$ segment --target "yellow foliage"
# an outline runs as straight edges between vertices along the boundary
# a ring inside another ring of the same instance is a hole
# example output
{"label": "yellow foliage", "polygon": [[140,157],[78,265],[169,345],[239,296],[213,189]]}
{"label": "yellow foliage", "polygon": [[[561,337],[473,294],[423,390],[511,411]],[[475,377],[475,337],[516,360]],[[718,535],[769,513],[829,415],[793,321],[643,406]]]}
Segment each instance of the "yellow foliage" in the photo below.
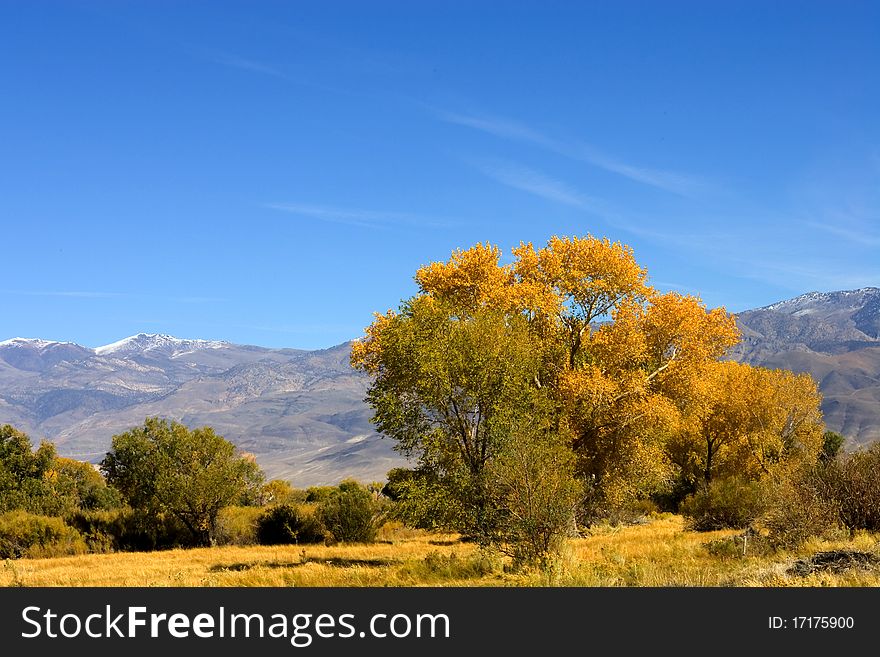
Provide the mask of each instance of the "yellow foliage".
{"label": "yellow foliage", "polygon": [[814,380],[807,375],[780,370],[773,370],[732,362],[709,362],[702,368],[694,389],[695,394],[686,408],[685,430],[670,446],[676,460],[683,468],[700,469],[704,480],[731,475],[752,479],[778,474],[780,468],[799,461],[814,462],[821,448],[824,427],[819,409],[820,397]]}
{"label": "yellow foliage", "polygon": [[[695,471],[699,466],[710,471],[727,460],[757,477],[793,454],[815,455],[821,440],[821,418],[815,384],[809,377],[718,362],[740,338],[734,317],[723,308],[707,309],[700,298],[674,293],[660,294],[647,284],[647,271],[637,264],[630,246],[589,235],[582,237],[552,237],[542,249],[525,242],[512,250],[514,262],[502,266],[500,248],[488,243],[454,251],[448,261],[428,264],[415,272],[420,294],[405,303],[399,314],[379,315],[352,349],[352,364],[376,377],[386,368],[408,368],[398,345],[382,345],[391,323],[413,318],[420,305],[438,303],[448,322],[473,322],[486,309],[495,313],[504,323],[525,319],[534,350],[542,360],[532,380],[535,387],[548,394],[557,412],[556,425],[570,430],[583,477],[592,478],[617,497],[643,495],[669,479],[672,465]],[[707,458],[699,457],[705,441]]]}

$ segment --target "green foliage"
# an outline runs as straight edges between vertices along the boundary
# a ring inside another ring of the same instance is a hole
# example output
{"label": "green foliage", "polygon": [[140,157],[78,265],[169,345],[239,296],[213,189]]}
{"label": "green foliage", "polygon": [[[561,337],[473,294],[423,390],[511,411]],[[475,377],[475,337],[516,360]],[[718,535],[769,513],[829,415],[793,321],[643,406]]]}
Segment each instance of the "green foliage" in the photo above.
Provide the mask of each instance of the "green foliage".
{"label": "green foliage", "polygon": [[500,516],[492,541],[512,557],[515,568],[531,566],[547,567],[559,552],[564,538],[574,533],[577,512],[585,497],[583,482],[577,478],[575,458],[571,451],[551,439],[550,435],[541,435],[536,432],[526,430],[512,438],[511,443],[492,464],[490,471],[495,498],[493,502]]}
{"label": "green foliage", "polygon": [[824,462],[830,462],[836,459],[840,454],[846,439],[841,434],[828,430],[823,433],[823,442],[819,457]]}
{"label": "green foliage", "polygon": [[383,515],[381,505],[367,488],[354,481],[349,480],[343,482],[325,499],[319,503],[316,512],[316,517],[336,541],[347,542],[374,542]]}
{"label": "green foliage", "polygon": [[56,503],[52,509],[53,513],[67,517],[79,510],[107,510],[120,507],[122,503],[121,496],[117,490],[108,486],[99,471],[91,464],[57,456],[53,461],[51,469],[47,474],[47,484]]}
{"label": "green foliage", "polygon": [[330,486],[315,486],[307,488],[304,501],[307,503],[320,503],[330,498],[336,491],[336,487]]}
{"label": "green foliage", "polygon": [[7,424],[0,427],[0,511],[19,509],[41,512],[45,510],[52,512],[57,503],[47,482],[47,476],[56,457],[54,445],[44,442],[36,450],[32,450],[31,442],[26,434]]}
{"label": "green foliage", "polygon": [[[439,474],[425,466],[410,470],[399,468],[385,495],[394,501],[389,512],[392,517],[403,522],[408,526],[416,529],[433,530],[454,528],[470,539],[474,535],[469,529],[477,525],[473,516],[474,506],[462,504],[461,500],[466,497],[468,488],[470,483],[466,474],[461,474],[457,479],[454,472],[445,472],[441,486]],[[488,517],[488,509],[483,509],[484,517]]]}
{"label": "green foliage", "polygon": [[68,522],[80,532],[91,552],[140,551],[149,551],[182,547],[191,543],[190,531],[178,520],[170,514],[154,514],[126,507],[109,510],[81,511],[72,515]]}
{"label": "green foliage", "polygon": [[302,507],[288,504],[283,504],[268,508],[260,516],[257,522],[257,539],[260,544],[265,545],[292,544],[307,544],[324,543],[326,536],[326,531],[314,514],[308,513]]}
{"label": "green foliage", "polygon": [[406,487],[408,482],[418,475],[414,470],[406,468],[394,468],[386,474],[386,482],[381,490],[382,495],[395,502],[401,500],[405,493]]}
{"label": "green foliage", "polygon": [[728,528],[745,529],[767,509],[767,503],[765,486],[760,482],[746,481],[733,477],[714,480],[694,494],[685,499],[680,510],[687,520],[689,528],[696,531],[709,531]]}
{"label": "green foliage", "polygon": [[87,551],[87,546],[81,535],[73,528],[67,525],[61,518],[38,515],[21,510],[15,510],[0,514],[0,558],[49,557],[83,553]]}
{"label": "green foliage", "polygon": [[[379,430],[396,441],[395,448],[405,454],[418,457],[420,473],[430,473],[433,490],[425,491],[422,480],[409,487],[408,498],[428,510],[436,525],[471,535],[485,537],[493,530],[495,512],[492,507],[487,468],[510,433],[511,427],[534,415],[534,399],[543,395],[531,386],[541,366],[540,351],[531,339],[525,318],[490,309],[470,309],[465,319],[456,307],[428,298],[417,298],[404,303],[402,310],[382,331],[382,362],[368,393],[368,401],[375,410],[374,420]],[[426,493],[428,497],[416,502],[416,493]]]}
{"label": "green foliage", "polygon": [[112,448],[100,465],[109,483],[119,490],[123,497],[134,509],[151,514],[170,514],[190,530],[192,544],[211,545],[215,539],[217,518],[221,509],[234,504],[262,484],[262,474],[252,458],[239,454],[231,443],[219,436],[209,427],[190,429],[179,423],[149,417],[143,426],[113,437]]}

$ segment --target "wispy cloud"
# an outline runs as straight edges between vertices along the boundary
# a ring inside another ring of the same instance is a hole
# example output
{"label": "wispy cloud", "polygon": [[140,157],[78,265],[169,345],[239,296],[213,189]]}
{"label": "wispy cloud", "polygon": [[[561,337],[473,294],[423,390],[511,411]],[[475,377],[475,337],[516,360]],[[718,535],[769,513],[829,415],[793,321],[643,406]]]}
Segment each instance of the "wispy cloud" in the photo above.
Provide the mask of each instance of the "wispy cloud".
{"label": "wispy cloud", "polygon": [[282,79],[291,80],[289,76],[277,69],[264,63],[227,53],[214,53],[208,58],[215,63],[230,67],[280,78]]}
{"label": "wispy cloud", "polygon": [[661,281],[649,279],[649,283],[651,286],[665,289],[678,291],[686,294],[699,295],[706,292],[703,290],[699,290],[696,288],[691,286],[673,282]]}
{"label": "wispy cloud", "polygon": [[430,108],[437,118],[445,122],[472,128],[498,137],[529,142],[557,152],[562,148],[562,144],[532,129],[524,124],[514,120],[505,118],[462,114],[435,108]]}
{"label": "wispy cloud", "polygon": [[844,271],[837,268],[837,263],[814,261],[803,264],[782,261],[773,263],[767,260],[750,259],[741,261],[745,265],[740,272],[741,277],[772,283],[776,285],[798,291],[809,290],[826,291],[830,290],[853,289],[877,285],[877,281],[880,280],[880,270],[856,270]]}
{"label": "wispy cloud", "polygon": [[493,160],[489,161],[473,162],[474,166],[487,176],[507,186],[556,202],[592,212],[598,212],[600,203],[596,200],[577,191],[564,182],[546,175],[536,170],[513,163]]}
{"label": "wispy cloud", "polygon": [[343,95],[353,95],[352,90],[316,82],[307,76],[292,74],[281,67],[248,57],[244,57],[234,53],[193,46],[189,46],[191,50],[204,60],[222,66],[258,75],[270,77],[292,84],[307,88]]}
{"label": "wispy cloud", "polygon": [[71,297],[76,298],[110,298],[127,296],[122,293],[86,291],[58,291],[36,290],[0,290],[0,294],[6,295],[27,296]]}
{"label": "wispy cloud", "polygon": [[215,303],[226,302],[226,299],[216,297],[200,296],[175,296],[135,293],[109,292],[49,290],[0,290],[0,295],[42,297],[74,298],[89,299],[138,299],[188,304]]}
{"label": "wispy cloud", "polygon": [[452,226],[453,222],[439,220],[412,213],[372,210],[353,208],[341,208],[332,206],[297,203],[266,203],[263,207],[291,214],[327,222],[374,229],[383,229],[400,225],[435,228],[444,228]]}
{"label": "wispy cloud", "polygon": [[873,247],[880,246],[880,235],[863,230],[818,222],[810,222],[808,225],[841,238],[850,242],[866,247]]}
{"label": "wispy cloud", "polygon": [[691,174],[633,165],[609,156],[590,145],[582,142],[565,141],[553,138],[538,131],[523,123],[507,118],[491,116],[457,113],[435,108],[430,108],[434,115],[442,121],[475,129],[501,138],[529,143],[571,159],[577,160],[645,185],[684,196],[691,196],[712,187],[705,179]]}

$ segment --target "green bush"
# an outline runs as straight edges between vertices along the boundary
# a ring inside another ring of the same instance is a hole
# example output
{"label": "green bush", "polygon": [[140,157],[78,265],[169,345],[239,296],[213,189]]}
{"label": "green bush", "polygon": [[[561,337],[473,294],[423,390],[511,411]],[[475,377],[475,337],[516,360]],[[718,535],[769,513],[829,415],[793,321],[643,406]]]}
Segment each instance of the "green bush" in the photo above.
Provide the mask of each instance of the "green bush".
{"label": "green bush", "polygon": [[61,518],[37,515],[21,510],[17,510],[0,514],[0,558],[47,557],[87,553],[87,546],[82,536],[74,528],[67,525]]}
{"label": "green bush", "polygon": [[312,514],[305,512],[303,508],[287,504],[273,506],[261,513],[257,521],[256,534],[258,542],[263,545],[321,543],[325,541],[326,531],[317,518]]}
{"label": "green bush", "polygon": [[347,542],[374,542],[382,516],[380,505],[368,489],[354,481],[344,481],[329,494],[317,507],[316,517],[336,541]]}
{"label": "green bush", "polygon": [[759,482],[748,482],[733,477],[713,481],[708,485],[685,499],[681,504],[680,511],[686,518],[689,529],[697,531],[710,531],[727,528],[745,529],[766,510],[767,504],[764,486]]}
{"label": "green bush", "polygon": [[494,500],[500,522],[489,533],[490,542],[513,559],[513,567],[517,570],[538,567],[549,571],[561,552],[565,539],[576,534],[576,514],[585,497],[583,481],[576,476],[575,460],[570,450],[540,434],[524,431],[516,434],[515,438],[488,468]]}
{"label": "green bush", "polygon": [[178,521],[168,514],[153,515],[144,511],[136,511],[127,506],[120,509],[105,511],[82,511],[74,514],[69,521],[85,539],[91,551],[100,552],[123,551],[149,551],[189,546],[192,541],[191,533]]}

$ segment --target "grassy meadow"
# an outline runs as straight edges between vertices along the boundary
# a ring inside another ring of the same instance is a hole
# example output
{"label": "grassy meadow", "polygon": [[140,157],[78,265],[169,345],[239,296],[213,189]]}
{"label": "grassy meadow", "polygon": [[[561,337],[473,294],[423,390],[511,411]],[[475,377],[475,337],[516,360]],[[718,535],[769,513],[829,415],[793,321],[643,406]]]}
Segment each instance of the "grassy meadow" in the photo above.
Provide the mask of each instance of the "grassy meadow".
{"label": "grassy meadow", "polygon": [[[481,553],[473,543],[461,542],[456,535],[428,533],[395,525],[384,526],[376,543],[296,546],[234,546],[135,553],[89,554],[54,558],[5,560],[0,569],[0,586],[266,586],[270,587],[309,586],[359,587],[364,586],[720,586],[880,586],[880,536],[862,532],[845,541],[811,541],[795,552],[760,555],[741,555],[738,549],[712,553],[706,545],[738,534],[731,530],[699,533],[685,530],[681,516],[659,513],[636,525],[593,527],[587,536],[571,540],[559,560],[547,571],[524,573],[510,572],[502,555]],[[869,560],[797,575],[791,568],[815,555],[835,550],[856,551]]]}

